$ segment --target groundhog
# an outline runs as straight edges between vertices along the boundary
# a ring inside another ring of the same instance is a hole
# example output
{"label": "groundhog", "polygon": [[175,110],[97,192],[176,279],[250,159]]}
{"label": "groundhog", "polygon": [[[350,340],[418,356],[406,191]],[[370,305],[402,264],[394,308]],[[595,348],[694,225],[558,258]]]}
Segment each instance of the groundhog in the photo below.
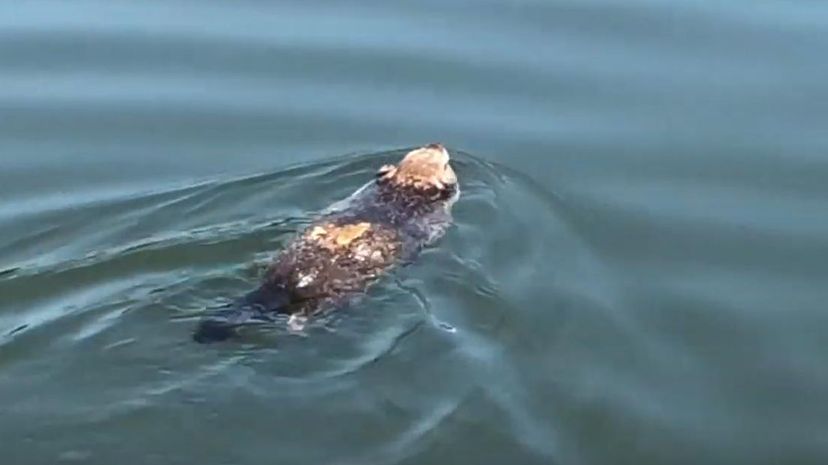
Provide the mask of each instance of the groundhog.
{"label": "groundhog", "polygon": [[346,199],[332,205],[294,238],[269,266],[259,287],[230,305],[203,318],[194,334],[196,342],[215,342],[231,338],[242,325],[274,321],[278,314],[288,314],[291,327],[300,328],[306,319],[318,313],[340,307],[357,295],[365,292],[371,284],[396,265],[411,262],[421,250],[443,236],[452,222],[451,207],[460,195],[457,178],[451,166],[448,152],[441,144],[431,144],[409,152],[397,165],[386,165],[379,168],[375,178]]}

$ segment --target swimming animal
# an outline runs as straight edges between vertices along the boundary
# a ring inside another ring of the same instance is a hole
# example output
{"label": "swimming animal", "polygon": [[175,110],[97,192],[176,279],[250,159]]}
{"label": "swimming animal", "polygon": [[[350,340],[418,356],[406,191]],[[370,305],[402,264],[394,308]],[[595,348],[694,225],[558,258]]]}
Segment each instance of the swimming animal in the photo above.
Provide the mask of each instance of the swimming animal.
{"label": "swimming animal", "polygon": [[238,327],[249,324],[275,321],[276,315],[289,314],[288,324],[293,328],[301,327],[308,318],[322,312],[342,306],[361,293],[394,266],[411,262],[421,250],[443,236],[452,223],[451,208],[459,196],[457,177],[451,166],[449,152],[441,144],[432,144],[410,151],[397,165],[383,165],[377,172],[375,178],[346,199],[332,205],[294,238],[277,256],[267,270],[259,287],[226,307],[203,318],[193,336],[196,342],[216,342],[232,337]]}

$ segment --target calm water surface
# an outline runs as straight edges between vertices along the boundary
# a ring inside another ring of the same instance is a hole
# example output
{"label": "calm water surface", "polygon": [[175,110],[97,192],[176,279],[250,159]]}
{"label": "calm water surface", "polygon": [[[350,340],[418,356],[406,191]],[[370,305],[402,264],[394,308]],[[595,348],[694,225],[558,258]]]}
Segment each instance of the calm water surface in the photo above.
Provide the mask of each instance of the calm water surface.
{"label": "calm water surface", "polygon": [[[828,5],[820,1],[580,0],[515,1],[323,2],[84,1],[8,2],[0,7],[0,443],[3,464],[597,464],[828,464]],[[189,339],[199,314],[253,287],[269,258],[317,211],[354,190],[407,148],[436,140],[451,147],[463,188],[454,229],[418,262],[382,282],[358,308],[317,321],[299,335],[275,327],[227,344],[200,346]]]}

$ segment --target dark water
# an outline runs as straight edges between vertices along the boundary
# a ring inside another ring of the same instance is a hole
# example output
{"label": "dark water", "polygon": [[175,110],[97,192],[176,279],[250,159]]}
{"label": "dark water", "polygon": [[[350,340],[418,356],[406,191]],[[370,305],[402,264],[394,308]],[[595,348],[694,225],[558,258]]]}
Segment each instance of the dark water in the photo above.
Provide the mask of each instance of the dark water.
{"label": "dark water", "polygon": [[[100,1],[7,2],[0,9],[0,459],[5,464],[743,464],[828,464],[828,4],[818,1],[571,0],[523,1],[318,2]],[[280,329],[254,332],[235,343],[201,347],[189,339],[199,313],[253,287],[268,260],[315,212],[354,190],[406,148],[434,141],[445,142],[453,152],[464,195],[456,206],[457,225],[439,246],[374,289],[359,308],[316,322],[299,335]]]}

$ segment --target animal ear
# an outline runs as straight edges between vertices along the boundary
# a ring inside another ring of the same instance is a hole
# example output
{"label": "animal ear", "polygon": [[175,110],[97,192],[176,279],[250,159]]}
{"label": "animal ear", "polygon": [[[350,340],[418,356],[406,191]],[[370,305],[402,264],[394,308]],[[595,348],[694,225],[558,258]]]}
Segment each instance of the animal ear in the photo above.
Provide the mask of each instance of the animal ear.
{"label": "animal ear", "polygon": [[388,164],[383,166],[378,170],[377,174],[377,178],[381,180],[386,180],[392,178],[395,174],[397,170],[396,166]]}

